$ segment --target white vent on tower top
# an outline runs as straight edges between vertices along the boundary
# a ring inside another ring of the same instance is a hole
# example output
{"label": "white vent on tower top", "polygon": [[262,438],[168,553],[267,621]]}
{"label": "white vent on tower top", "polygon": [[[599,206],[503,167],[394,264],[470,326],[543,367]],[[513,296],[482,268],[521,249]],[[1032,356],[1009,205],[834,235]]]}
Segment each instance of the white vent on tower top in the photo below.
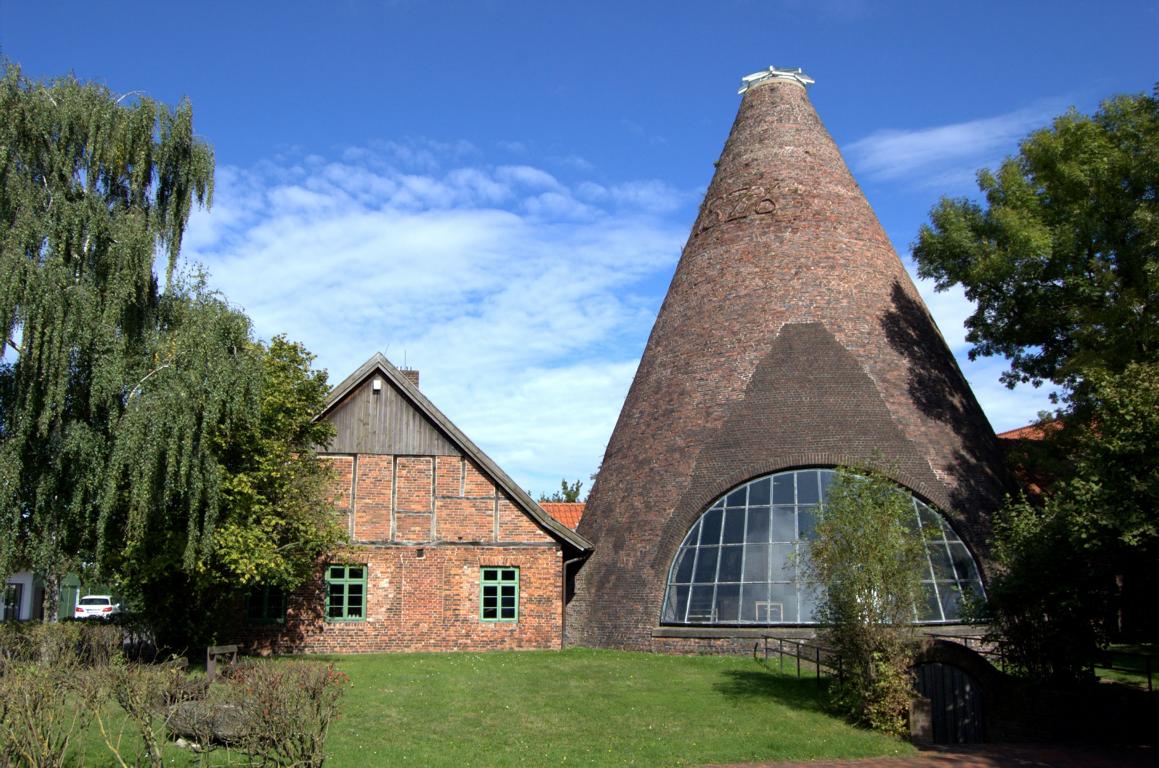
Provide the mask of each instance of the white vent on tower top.
{"label": "white vent on tower top", "polygon": [[750,88],[769,80],[792,80],[803,87],[815,83],[814,79],[805,74],[801,68],[779,68],[771,66],[766,70],[762,70],[742,77],[742,84],[737,94],[743,94]]}

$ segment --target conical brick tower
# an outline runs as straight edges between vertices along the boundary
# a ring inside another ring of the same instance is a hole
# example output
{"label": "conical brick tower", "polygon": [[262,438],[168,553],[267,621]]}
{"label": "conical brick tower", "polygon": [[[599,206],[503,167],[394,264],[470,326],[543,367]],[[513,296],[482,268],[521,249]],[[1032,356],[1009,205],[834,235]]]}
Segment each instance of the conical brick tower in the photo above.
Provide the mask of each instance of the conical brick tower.
{"label": "conical brick tower", "polygon": [[[983,567],[989,516],[1005,490],[994,434],[901,262],[805,93],[808,80],[799,70],[770,70],[745,79],[744,97],[609,444],[578,531],[596,546],[592,557],[580,571],[568,615],[569,640],[577,644],[642,649],[688,648],[680,638],[738,635],[726,628],[700,626],[683,603],[674,622],[665,590],[675,575],[674,559],[709,506],[752,479],[792,469],[845,467],[873,469],[889,476],[941,514]],[[757,603],[757,619],[770,617],[768,600]],[[955,534],[946,533],[947,546],[961,547]],[[730,624],[713,614],[708,624]]]}

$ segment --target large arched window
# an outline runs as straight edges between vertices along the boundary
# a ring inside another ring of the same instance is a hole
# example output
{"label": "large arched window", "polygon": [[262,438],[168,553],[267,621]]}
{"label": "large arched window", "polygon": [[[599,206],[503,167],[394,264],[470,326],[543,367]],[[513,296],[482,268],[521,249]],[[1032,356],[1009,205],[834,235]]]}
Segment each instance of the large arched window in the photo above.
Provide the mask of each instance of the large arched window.
{"label": "large arched window", "polygon": [[[682,543],[670,569],[662,615],[662,624],[768,625],[815,623],[816,595],[800,574],[799,559],[802,545],[815,536],[815,525],[837,471],[831,469],[804,469],[777,473],[752,480],[722,496],[696,521]],[[922,574],[923,604],[916,606],[916,621],[926,623],[960,621],[963,594],[983,595],[978,569],[968,549],[941,514],[913,496],[913,526],[921,531],[926,544],[927,559]]]}

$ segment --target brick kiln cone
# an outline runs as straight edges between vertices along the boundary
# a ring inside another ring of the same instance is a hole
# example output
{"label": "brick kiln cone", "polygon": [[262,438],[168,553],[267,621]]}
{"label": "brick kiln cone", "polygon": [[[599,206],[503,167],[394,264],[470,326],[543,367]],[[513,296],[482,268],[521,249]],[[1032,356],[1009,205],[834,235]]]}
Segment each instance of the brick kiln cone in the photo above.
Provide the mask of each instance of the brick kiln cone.
{"label": "brick kiln cone", "polygon": [[579,572],[568,616],[568,640],[579,644],[631,648],[665,648],[655,639],[668,570],[684,536],[707,506],[738,483],[781,469],[814,466],[868,468],[885,473],[945,513],[985,566],[989,515],[1005,490],[994,434],[902,264],[810,102],[800,78],[771,77],[748,87],[607,449],[578,532],[594,542],[594,554]]}

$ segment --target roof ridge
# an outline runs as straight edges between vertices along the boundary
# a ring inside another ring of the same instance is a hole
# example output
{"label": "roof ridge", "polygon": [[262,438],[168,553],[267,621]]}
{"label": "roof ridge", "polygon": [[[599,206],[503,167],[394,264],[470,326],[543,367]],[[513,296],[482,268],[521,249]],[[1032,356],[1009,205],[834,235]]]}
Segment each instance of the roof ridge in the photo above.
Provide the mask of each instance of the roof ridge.
{"label": "roof ridge", "polygon": [[335,387],[328,394],[324,408],[314,419],[322,419],[329,413],[374,372],[379,372],[425,417],[458,448],[471,459],[528,514],[547,531],[580,551],[590,551],[593,545],[587,539],[558,521],[548,513],[533,499],[435,405],[397,368],[380,352],[375,352],[367,361]]}

